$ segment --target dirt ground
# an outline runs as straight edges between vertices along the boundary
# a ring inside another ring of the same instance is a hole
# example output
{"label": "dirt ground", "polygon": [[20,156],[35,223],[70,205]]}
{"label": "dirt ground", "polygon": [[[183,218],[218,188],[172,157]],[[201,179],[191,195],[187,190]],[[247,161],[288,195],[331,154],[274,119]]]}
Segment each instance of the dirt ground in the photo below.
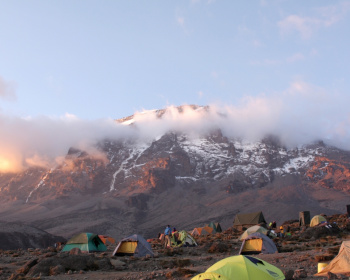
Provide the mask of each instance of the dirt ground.
{"label": "dirt ground", "polygon": [[[88,254],[76,252],[77,258],[89,255],[96,265],[90,269],[68,270],[64,267],[60,270],[56,268],[50,268],[50,276],[42,274],[30,275],[30,263],[36,260],[36,264],[31,267],[33,269],[46,259],[53,261],[63,255],[68,257],[73,254],[59,252],[53,248],[4,251],[0,251],[0,279],[106,279],[132,280],[169,279],[190,279],[196,275],[203,272],[209,267],[221,259],[238,254],[242,242],[238,238],[240,233],[232,230],[228,230],[223,233],[218,233],[202,237],[197,237],[198,246],[166,249],[163,248],[159,240],[155,239],[150,240],[155,257],[148,256],[139,258],[133,257],[113,257],[112,253],[116,245],[108,245],[108,252]],[[348,230],[348,224],[343,223],[337,231],[329,232],[324,228],[302,229],[292,224],[292,236],[274,239],[280,253],[253,255],[281,269],[287,279],[349,279],[349,276],[338,276],[318,277],[314,276],[318,268],[318,262],[328,262],[336,256],[343,240],[350,240],[350,234]],[[337,218],[345,220],[341,215]]]}

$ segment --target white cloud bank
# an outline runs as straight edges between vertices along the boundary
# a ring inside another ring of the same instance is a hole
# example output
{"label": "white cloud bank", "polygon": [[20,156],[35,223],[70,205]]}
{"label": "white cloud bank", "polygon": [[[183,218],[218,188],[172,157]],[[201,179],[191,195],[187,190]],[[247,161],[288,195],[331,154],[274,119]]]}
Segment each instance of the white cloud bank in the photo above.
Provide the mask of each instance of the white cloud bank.
{"label": "white cloud bank", "polygon": [[179,113],[176,107],[169,107],[165,114],[161,118],[157,118],[153,111],[136,113],[134,118],[135,122],[132,126],[122,125],[112,120],[104,120],[88,121],[80,120],[73,115],[67,115],[59,119],[45,117],[29,118],[25,119],[0,115],[0,171],[18,171],[30,166],[38,166],[53,167],[57,160],[65,156],[70,147],[86,148],[91,147],[99,141],[107,138],[114,139],[119,139],[127,137],[136,137],[150,141],[169,131],[182,131],[194,134],[201,134],[220,127],[225,135],[254,141],[259,140],[268,134],[278,135],[285,144],[290,147],[309,143],[318,140],[323,140],[328,143],[350,150],[350,115],[347,107],[350,97],[334,93],[330,94],[323,89],[301,81],[295,81],[284,92],[267,96],[245,97],[237,106],[225,105],[210,105],[209,112],[205,110],[194,110],[189,106],[184,108],[183,112]]}

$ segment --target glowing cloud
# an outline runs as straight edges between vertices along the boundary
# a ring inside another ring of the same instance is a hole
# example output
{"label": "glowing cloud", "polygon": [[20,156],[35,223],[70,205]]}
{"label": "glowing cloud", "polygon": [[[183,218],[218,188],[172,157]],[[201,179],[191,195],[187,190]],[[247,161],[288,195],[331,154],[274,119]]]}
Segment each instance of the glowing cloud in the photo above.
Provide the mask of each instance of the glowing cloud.
{"label": "glowing cloud", "polygon": [[88,151],[91,155],[107,161],[104,154],[96,149],[96,144],[100,141],[106,139],[119,139],[132,138],[147,142],[153,141],[170,131],[187,133],[192,136],[201,135],[220,128],[225,136],[253,141],[261,140],[265,136],[272,134],[278,136],[284,144],[290,147],[305,144],[318,140],[350,150],[350,116],[347,105],[350,101],[350,97],[331,92],[300,80],[296,80],[283,92],[267,95],[243,98],[239,104],[221,106],[212,104],[208,107],[202,107],[182,106],[180,111],[178,107],[170,106],[164,111],[155,110],[136,112],[132,118],[126,118],[124,124],[109,119],[105,120],[87,121],[81,120],[73,115],[67,114],[63,118],[54,119],[46,117],[28,118],[10,118],[0,115],[0,171],[15,172],[33,166],[51,168],[62,162],[70,147],[75,147]]}

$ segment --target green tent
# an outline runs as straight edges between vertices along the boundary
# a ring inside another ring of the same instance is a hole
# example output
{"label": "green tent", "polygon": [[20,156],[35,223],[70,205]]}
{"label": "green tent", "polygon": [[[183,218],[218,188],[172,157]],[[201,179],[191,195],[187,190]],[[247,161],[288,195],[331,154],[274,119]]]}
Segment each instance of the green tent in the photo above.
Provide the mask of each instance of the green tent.
{"label": "green tent", "polygon": [[83,252],[98,252],[105,251],[108,249],[107,248],[100,238],[96,234],[88,233],[81,233],[77,235],[76,235],[69,240],[66,244],[62,250],[63,252],[65,251],[69,251],[74,248],[78,248]]}
{"label": "green tent", "polygon": [[244,213],[238,214],[236,215],[233,223],[233,227],[242,231],[243,227],[248,227],[259,224],[266,224],[266,221],[264,217],[262,212],[260,211],[261,212],[248,213]]}
{"label": "green tent", "polygon": [[187,231],[183,230],[177,232],[177,240],[175,239],[175,235],[176,233],[173,233],[171,239],[171,243],[172,247],[178,247],[197,246],[197,244],[195,240]]}
{"label": "green tent", "polygon": [[280,269],[272,265],[267,262],[260,259],[248,256],[241,256],[234,256],[223,259],[219,261],[210,267],[204,272],[191,279],[194,280],[228,280],[232,279],[247,280],[257,279],[272,280],[284,280],[285,277]]}
{"label": "green tent", "polygon": [[218,233],[222,232],[222,229],[220,224],[218,223],[210,222],[210,223],[205,226],[207,226],[213,228],[215,232],[220,232]]}

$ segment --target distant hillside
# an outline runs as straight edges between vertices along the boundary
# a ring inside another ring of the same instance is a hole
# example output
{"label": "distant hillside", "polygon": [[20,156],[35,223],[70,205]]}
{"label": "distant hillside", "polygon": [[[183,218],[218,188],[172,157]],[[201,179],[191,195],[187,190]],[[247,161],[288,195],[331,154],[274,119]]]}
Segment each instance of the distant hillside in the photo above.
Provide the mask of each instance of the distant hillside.
{"label": "distant hillside", "polygon": [[50,246],[54,246],[55,242],[62,242],[67,240],[63,238],[58,236],[52,235],[42,230],[29,226],[23,224],[3,222],[0,222],[0,249],[5,250],[25,249],[30,248],[46,248]]}

